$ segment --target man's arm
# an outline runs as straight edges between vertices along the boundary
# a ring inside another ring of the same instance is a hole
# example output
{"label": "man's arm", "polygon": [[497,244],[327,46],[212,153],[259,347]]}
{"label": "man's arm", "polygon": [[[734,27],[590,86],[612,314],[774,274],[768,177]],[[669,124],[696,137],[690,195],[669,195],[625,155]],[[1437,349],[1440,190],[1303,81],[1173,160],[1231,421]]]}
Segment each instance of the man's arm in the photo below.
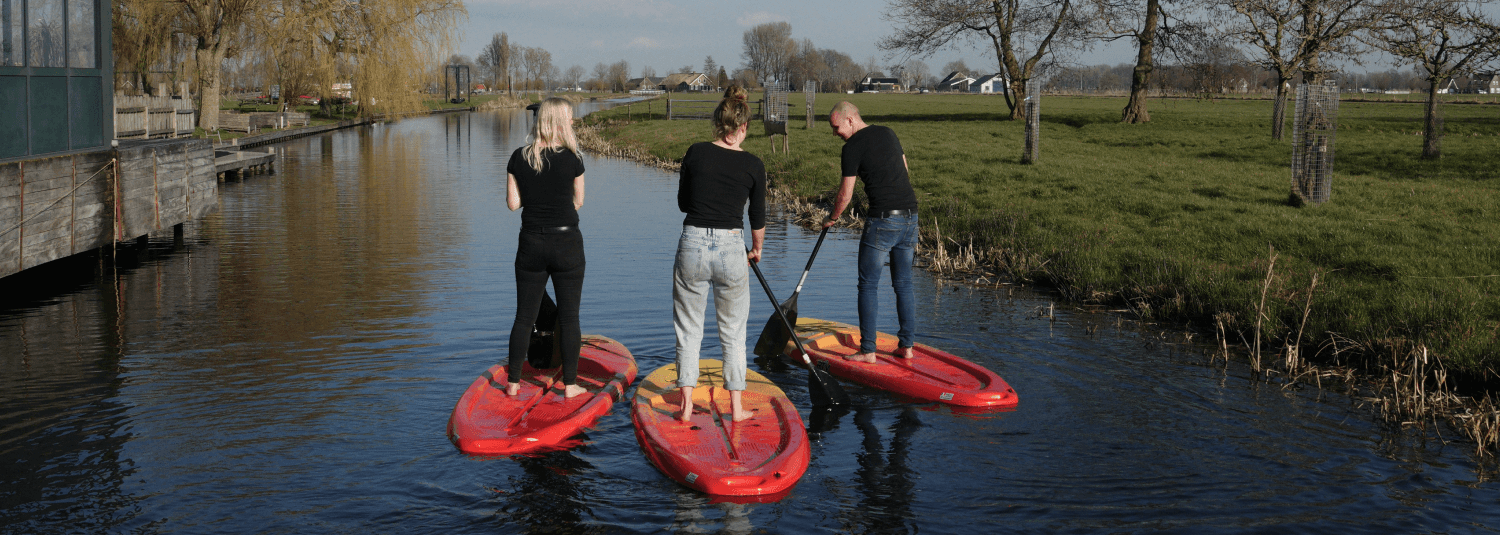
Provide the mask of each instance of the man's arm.
{"label": "man's arm", "polygon": [[753,262],[759,262],[761,258],[761,254],[765,235],[765,228],[752,230],[752,248],[747,254],[748,259]]}
{"label": "man's arm", "polygon": [[852,201],[853,194],[855,183],[858,177],[854,176],[844,176],[842,180],[840,187],[836,195],[834,208],[822,226],[825,228],[832,226],[840,217],[842,213]]}

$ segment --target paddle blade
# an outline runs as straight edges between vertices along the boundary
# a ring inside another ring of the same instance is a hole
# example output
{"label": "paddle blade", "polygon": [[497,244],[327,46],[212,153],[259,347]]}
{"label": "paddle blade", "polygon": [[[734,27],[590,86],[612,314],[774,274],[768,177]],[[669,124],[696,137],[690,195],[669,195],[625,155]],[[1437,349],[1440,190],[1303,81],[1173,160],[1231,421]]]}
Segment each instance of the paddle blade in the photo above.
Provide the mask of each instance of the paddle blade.
{"label": "paddle blade", "polygon": [[813,405],[825,407],[832,406],[847,406],[851,401],[842,386],[825,370],[815,365],[810,368],[809,381],[809,390]]}
{"label": "paddle blade", "polygon": [[[769,358],[776,358],[784,354],[786,345],[790,340],[791,334],[786,325],[795,325],[797,320],[796,304],[798,296],[794,294],[783,303],[778,313],[774,311],[767,321],[754,348],[754,353],[759,356]],[[782,320],[781,313],[786,313],[786,321]]]}

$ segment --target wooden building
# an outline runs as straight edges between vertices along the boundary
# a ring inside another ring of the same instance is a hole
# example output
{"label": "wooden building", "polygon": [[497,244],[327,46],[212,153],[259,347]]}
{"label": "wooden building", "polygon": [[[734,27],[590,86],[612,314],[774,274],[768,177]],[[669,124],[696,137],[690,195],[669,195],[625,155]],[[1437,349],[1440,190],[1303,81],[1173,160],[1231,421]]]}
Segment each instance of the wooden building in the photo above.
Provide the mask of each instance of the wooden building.
{"label": "wooden building", "polygon": [[706,75],[701,73],[678,73],[668,75],[657,84],[657,88],[663,91],[674,92],[699,92],[712,90],[712,84]]}

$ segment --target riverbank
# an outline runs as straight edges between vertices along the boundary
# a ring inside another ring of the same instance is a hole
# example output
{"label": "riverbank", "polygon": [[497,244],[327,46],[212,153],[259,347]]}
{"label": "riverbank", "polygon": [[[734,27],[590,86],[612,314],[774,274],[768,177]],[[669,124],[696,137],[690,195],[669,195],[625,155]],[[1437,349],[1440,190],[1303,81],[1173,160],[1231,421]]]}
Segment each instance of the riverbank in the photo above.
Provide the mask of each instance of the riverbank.
{"label": "riverbank", "polygon": [[[1001,280],[1050,286],[1074,303],[1126,311],[1137,318],[1212,335],[1223,354],[1240,353],[1269,378],[1325,385],[1326,380],[1361,376],[1375,382],[1352,385],[1396,422],[1448,420],[1478,441],[1495,434],[1497,418],[1487,393],[1494,388],[1500,349],[1500,248],[1492,239],[1500,230],[1493,213],[1500,173],[1491,161],[1500,150],[1500,131],[1486,106],[1445,107],[1447,127],[1442,161],[1420,161],[1420,108],[1379,103],[1346,103],[1341,107],[1332,201],[1319,207],[1290,205],[1289,142],[1271,140],[1266,101],[1153,101],[1153,123],[1127,126],[1117,122],[1123,99],[1044,97],[1040,165],[1020,165],[1023,124],[1004,120],[1001,100],[938,95],[820,95],[819,111],[846,97],[861,107],[869,123],[891,126],[901,135],[922,205],[923,246],[931,268],[981,282]],[[791,209],[813,221],[827,208],[836,181],[840,141],[829,133],[822,115],[812,131],[804,130],[799,106],[793,106],[790,156],[769,153],[769,141],[754,124],[745,147],[765,159],[776,198],[801,203]],[[622,114],[606,112],[586,119],[614,155],[671,162],[709,132],[702,121],[623,120]]]}

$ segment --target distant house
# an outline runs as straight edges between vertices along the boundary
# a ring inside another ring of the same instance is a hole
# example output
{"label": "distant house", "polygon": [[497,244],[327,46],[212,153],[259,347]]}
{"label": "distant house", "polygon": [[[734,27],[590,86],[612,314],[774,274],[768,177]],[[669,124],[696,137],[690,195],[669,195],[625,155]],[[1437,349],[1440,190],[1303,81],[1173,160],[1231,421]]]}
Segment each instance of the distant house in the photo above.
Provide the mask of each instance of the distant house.
{"label": "distant house", "polygon": [[1487,94],[1500,94],[1500,73],[1479,73],[1471,80],[1471,90],[1476,93]]}
{"label": "distant house", "polygon": [[658,81],[648,77],[641,78],[635,78],[627,80],[625,87],[625,91],[644,90],[650,90],[657,89]]}
{"label": "distant house", "polygon": [[1455,79],[1450,78],[1447,83],[1437,89],[1437,94],[1441,94],[1458,93],[1462,92],[1462,88],[1459,87]]}
{"label": "distant house", "polygon": [[937,91],[944,91],[968,92],[972,83],[976,80],[960,71],[954,71],[937,84]]}
{"label": "distant house", "polygon": [[711,90],[712,84],[707,75],[700,73],[677,73],[668,75],[655,85],[661,91],[678,92],[702,91]]}
{"label": "distant house", "polygon": [[867,76],[860,81],[856,87],[856,92],[863,93],[871,93],[899,91],[901,88],[899,79],[886,77],[873,77]]}
{"label": "distant house", "polygon": [[1007,82],[1003,75],[998,74],[984,75],[969,84],[969,91],[974,93],[987,94],[1004,93]]}

